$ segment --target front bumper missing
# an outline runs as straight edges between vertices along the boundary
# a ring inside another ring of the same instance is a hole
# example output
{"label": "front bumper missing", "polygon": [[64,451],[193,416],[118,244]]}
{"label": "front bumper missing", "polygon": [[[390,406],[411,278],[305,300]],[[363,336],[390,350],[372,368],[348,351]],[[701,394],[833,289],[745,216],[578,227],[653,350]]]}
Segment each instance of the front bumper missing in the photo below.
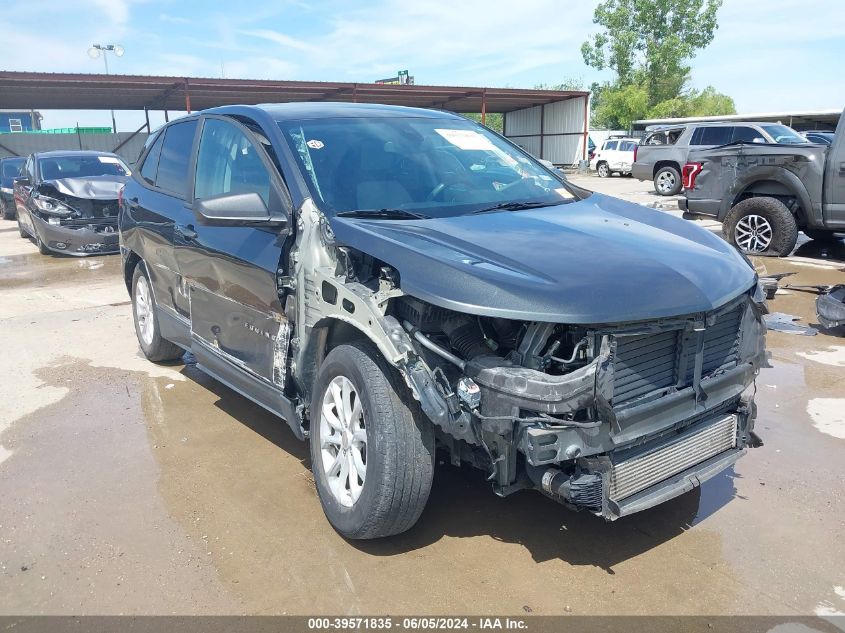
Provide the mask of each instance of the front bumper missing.
{"label": "front bumper missing", "polygon": [[744,440],[748,417],[740,413],[721,413],[692,425],[676,435],[629,450],[612,452],[605,456],[578,460],[578,473],[567,478],[555,469],[547,470],[541,481],[541,491],[557,500],[580,509],[586,509],[607,519],[612,520],[650,508],[689,491],[733,465],[746,452]]}

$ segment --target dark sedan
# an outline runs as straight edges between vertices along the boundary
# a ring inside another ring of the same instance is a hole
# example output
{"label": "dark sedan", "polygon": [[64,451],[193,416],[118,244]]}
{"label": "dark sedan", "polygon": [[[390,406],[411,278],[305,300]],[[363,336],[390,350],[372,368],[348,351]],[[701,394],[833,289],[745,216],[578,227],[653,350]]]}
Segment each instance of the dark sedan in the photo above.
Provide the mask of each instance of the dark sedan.
{"label": "dark sedan", "polygon": [[15,219],[15,207],[13,191],[13,179],[19,175],[22,167],[26,159],[23,157],[8,157],[0,159],[0,211],[5,219]]}
{"label": "dark sedan", "polygon": [[92,151],[56,151],[32,154],[27,159],[20,176],[14,179],[14,193],[20,235],[33,238],[42,254],[59,253],[80,256],[103,253],[116,253],[118,249],[117,218],[119,193],[131,173],[129,167],[115,154]]}

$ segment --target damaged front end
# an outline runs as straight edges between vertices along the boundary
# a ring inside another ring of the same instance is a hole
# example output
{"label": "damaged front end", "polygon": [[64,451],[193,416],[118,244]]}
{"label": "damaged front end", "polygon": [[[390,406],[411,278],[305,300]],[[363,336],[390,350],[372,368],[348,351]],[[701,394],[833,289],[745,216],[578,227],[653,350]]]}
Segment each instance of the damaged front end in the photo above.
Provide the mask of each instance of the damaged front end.
{"label": "damaged front end", "polygon": [[46,248],[56,252],[79,256],[117,252],[119,247],[117,230],[118,196],[125,179],[97,179],[68,178],[42,182],[36,187],[30,200],[30,212],[35,230]]}
{"label": "damaged front end", "polygon": [[464,315],[404,295],[393,300],[387,312],[401,322],[414,342],[419,361],[428,369],[447,412],[436,419],[443,443],[453,452],[453,463],[465,459],[488,469],[496,492],[503,495],[524,488],[535,488],[565,505],[590,511],[611,520],[658,504],[690,489],[732,465],[754,441],[753,383],[758,370],[766,364],[763,316],[766,308],[762,292],[756,288],[709,312],[642,323],[586,326],[512,320]]}

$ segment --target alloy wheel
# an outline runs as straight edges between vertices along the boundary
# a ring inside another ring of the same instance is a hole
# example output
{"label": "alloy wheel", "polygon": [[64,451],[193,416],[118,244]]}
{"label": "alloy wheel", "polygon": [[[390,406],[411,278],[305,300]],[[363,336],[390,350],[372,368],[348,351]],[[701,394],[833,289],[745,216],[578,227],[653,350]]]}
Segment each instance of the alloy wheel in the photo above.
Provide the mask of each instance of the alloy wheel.
{"label": "alloy wheel", "polygon": [[351,507],[359,499],[366,479],[367,457],[367,434],[361,400],[352,382],[344,376],[337,376],[328,385],[323,395],[319,434],[322,465],[330,490],[336,501],[346,507]]}
{"label": "alloy wheel", "polygon": [[765,217],[754,214],[742,217],[737,223],[734,230],[734,236],[736,244],[745,251],[750,252],[762,252],[766,251],[771,243],[773,235],[773,230],[771,225]]}
{"label": "alloy wheel", "polygon": [[148,281],[146,277],[142,275],[138,277],[135,290],[135,313],[142,340],[148,346],[152,345],[154,337],[154,325],[152,297]]}
{"label": "alloy wheel", "polygon": [[598,168],[598,173],[600,177],[607,177],[609,174],[609,169],[607,165],[605,164],[601,164]]}
{"label": "alloy wheel", "polygon": [[672,191],[676,184],[676,180],[674,174],[666,171],[658,175],[656,182],[656,186],[660,192],[665,193]]}

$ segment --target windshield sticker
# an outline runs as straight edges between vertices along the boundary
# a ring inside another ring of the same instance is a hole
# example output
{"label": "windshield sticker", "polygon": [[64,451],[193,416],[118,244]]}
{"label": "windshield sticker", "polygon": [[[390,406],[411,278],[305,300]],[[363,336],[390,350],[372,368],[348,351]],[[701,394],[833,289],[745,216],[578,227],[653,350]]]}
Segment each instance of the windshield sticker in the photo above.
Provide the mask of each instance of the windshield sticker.
{"label": "windshield sticker", "polygon": [[118,158],[109,156],[97,156],[99,162],[103,163],[120,165],[121,161]]}
{"label": "windshield sticker", "polygon": [[486,150],[490,151],[495,149],[493,145],[488,139],[478,132],[474,130],[454,129],[434,129],[438,134],[453,145],[463,150]]}
{"label": "windshield sticker", "polygon": [[310,149],[314,149],[316,150],[321,149],[324,147],[324,143],[319,140],[313,139],[307,141],[306,144]]}
{"label": "windshield sticker", "polygon": [[566,199],[574,199],[574,196],[567,189],[563,188],[557,188],[553,190],[563,198]]}

